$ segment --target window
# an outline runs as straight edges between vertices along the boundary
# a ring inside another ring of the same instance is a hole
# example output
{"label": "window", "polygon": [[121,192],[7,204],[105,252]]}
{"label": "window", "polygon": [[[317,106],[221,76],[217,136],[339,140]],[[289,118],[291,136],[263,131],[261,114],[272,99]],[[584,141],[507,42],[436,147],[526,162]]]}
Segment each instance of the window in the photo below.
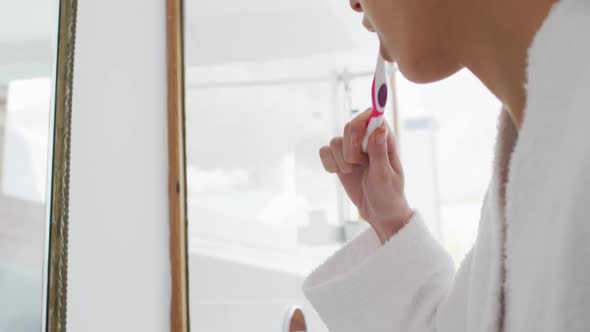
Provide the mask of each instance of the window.
{"label": "window", "polygon": [[[186,87],[187,123],[187,170],[190,234],[199,240],[192,241],[191,246],[202,246],[208,241],[220,241],[259,249],[294,250],[308,244],[326,244],[336,247],[346,209],[346,202],[335,177],[325,174],[318,156],[318,149],[339,132],[351,115],[350,105],[359,97],[350,93],[352,85],[363,85],[362,94],[368,100],[372,62],[359,57],[348,59],[349,63],[366,63],[366,68],[355,71],[341,58],[342,64],[334,63],[334,56],[310,56],[301,58],[271,60],[258,63],[248,63],[189,68]],[[306,231],[310,225],[323,234]],[[314,264],[322,260],[322,256],[315,255]]]}
{"label": "window", "polygon": [[[401,138],[402,161],[408,177],[407,189],[410,202],[423,202],[426,220],[453,257],[457,263],[462,259],[475,241],[480,212],[487,185],[491,177],[493,154],[496,130],[496,122],[501,106],[500,102],[466,69],[447,79],[434,84],[422,85],[413,84],[397,74],[400,117],[403,123]],[[423,201],[433,191],[436,196],[430,200],[435,204]]]}
{"label": "window", "polygon": [[[329,57],[314,57],[190,69],[187,76],[187,120],[189,209],[192,235],[221,240],[236,241],[246,245],[279,247],[300,242],[329,242],[330,236],[325,239],[302,239],[301,229],[313,223],[339,225],[356,217],[354,208],[343,195],[335,178],[324,173],[316,151],[333,136],[341,134],[342,125],[369,103],[370,69],[372,61],[367,57],[349,59],[350,63],[366,62],[364,70],[353,71],[343,63],[339,69]],[[410,201],[424,216],[431,229],[459,261],[474,241],[479,217],[479,211],[491,170],[496,119],[501,105],[471,73],[463,71],[442,82],[428,85],[412,84],[396,72],[396,91],[399,113],[401,152],[407,179],[407,192]],[[271,239],[263,235],[273,233]]]}

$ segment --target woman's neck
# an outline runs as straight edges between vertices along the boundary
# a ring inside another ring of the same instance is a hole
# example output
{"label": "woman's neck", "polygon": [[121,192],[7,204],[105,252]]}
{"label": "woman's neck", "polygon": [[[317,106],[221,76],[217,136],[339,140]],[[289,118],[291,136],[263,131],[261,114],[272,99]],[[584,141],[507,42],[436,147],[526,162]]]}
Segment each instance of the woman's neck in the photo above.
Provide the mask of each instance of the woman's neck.
{"label": "woman's neck", "polygon": [[[463,30],[456,35],[460,36],[456,48],[460,53],[461,65],[473,72],[501,101],[508,110],[516,127],[520,128],[523,121],[527,95],[526,89],[528,58],[528,51],[536,34],[549,13],[553,4],[559,0],[500,0],[478,1],[466,0],[457,27],[461,26]],[[467,25],[472,29],[464,29]]]}

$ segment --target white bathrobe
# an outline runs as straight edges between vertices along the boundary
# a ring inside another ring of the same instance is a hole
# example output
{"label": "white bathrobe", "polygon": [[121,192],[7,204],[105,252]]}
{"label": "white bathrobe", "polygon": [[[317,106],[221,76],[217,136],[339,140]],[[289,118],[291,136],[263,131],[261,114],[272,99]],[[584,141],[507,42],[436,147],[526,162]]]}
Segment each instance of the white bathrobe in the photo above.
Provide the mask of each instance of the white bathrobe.
{"label": "white bathrobe", "polygon": [[522,128],[518,133],[505,111],[500,117],[493,176],[482,209],[476,243],[456,271],[446,250],[430,235],[418,211],[405,228],[383,245],[371,229],[348,244],[312,273],[304,283],[303,291],[332,332],[413,332],[436,331],[446,332],[477,331],[495,332],[590,331],[590,0],[562,0],[553,9],[538,33],[529,52],[527,107]]}

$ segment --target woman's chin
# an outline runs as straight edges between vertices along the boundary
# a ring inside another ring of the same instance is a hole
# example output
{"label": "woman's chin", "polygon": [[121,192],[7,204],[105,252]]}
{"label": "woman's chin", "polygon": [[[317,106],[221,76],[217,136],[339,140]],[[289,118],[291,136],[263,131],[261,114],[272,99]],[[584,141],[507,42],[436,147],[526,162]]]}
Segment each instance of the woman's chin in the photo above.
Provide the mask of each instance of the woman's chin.
{"label": "woman's chin", "polygon": [[423,84],[436,82],[447,78],[458,72],[461,68],[455,65],[446,64],[436,61],[426,61],[422,62],[416,61],[410,61],[409,64],[404,61],[398,61],[397,66],[401,74],[408,80],[417,84]]}

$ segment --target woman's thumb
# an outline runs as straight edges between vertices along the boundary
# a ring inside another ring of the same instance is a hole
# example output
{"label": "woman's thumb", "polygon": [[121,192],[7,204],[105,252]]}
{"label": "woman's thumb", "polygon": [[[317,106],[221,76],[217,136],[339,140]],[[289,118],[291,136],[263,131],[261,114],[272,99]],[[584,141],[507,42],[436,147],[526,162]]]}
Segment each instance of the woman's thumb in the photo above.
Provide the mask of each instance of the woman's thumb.
{"label": "woman's thumb", "polygon": [[391,166],[388,155],[387,136],[388,135],[386,126],[381,126],[374,131],[369,140],[368,149],[369,161],[370,159],[369,167],[371,172],[388,174],[391,170]]}

